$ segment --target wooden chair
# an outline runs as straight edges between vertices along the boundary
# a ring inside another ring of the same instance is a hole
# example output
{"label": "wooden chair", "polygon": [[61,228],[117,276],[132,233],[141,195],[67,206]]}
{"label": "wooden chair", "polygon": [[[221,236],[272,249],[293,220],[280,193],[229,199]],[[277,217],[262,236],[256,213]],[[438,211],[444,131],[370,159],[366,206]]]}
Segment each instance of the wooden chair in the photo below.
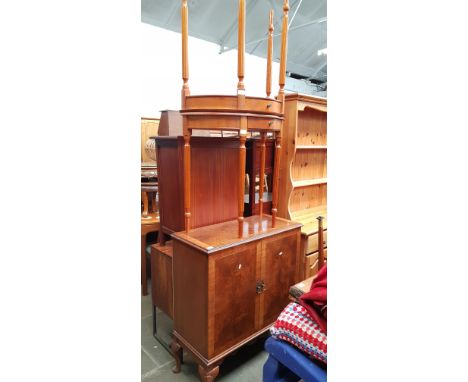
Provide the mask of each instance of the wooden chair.
{"label": "wooden chair", "polygon": [[146,250],[147,238],[147,234],[151,232],[158,232],[160,228],[159,209],[158,210],[157,199],[158,183],[156,182],[141,183],[142,210],[141,221],[141,272],[142,294],[144,296],[148,295],[147,274]]}
{"label": "wooden chair", "polygon": [[[289,299],[294,302],[298,302],[300,296],[309,291],[312,283],[316,276],[316,274],[292,286],[289,291]],[[317,217],[318,223],[318,237],[319,241],[318,246],[318,267],[319,271],[325,264],[326,262],[326,249],[324,249],[324,245],[323,232],[324,232],[323,225],[323,216]]]}

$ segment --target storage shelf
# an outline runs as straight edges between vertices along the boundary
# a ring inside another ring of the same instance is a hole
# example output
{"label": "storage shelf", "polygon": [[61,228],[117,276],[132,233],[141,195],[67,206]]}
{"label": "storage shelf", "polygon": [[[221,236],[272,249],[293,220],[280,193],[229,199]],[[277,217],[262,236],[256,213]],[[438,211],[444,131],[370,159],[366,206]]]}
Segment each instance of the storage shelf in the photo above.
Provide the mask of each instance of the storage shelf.
{"label": "storage shelf", "polygon": [[298,150],[315,149],[320,150],[327,149],[327,145],[297,145],[296,148]]}
{"label": "storage shelf", "polygon": [[326,184],[327,182],[327,178],[320,178],[316,179],[310,179],[294,181],[292,183],[294,188],[305,187],[315,185]]}
{"label": "storage shelf", "polygon": [[291,220],[299,222],[303,224],[303,226],[301,229],[302,234],[306,235],[310,235],[314,234],[318,232],[318,223],[317,216],[324,216],[323,225],[324,230],[328,229],[327,228],[327,205],[323,205],[308,209],[301,210],[291,213]]}

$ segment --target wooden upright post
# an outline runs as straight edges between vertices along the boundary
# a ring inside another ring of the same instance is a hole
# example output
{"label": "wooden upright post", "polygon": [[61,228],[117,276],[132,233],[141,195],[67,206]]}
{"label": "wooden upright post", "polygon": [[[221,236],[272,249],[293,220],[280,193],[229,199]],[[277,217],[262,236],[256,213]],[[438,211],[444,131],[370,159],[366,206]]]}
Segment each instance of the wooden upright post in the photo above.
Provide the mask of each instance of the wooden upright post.
{"label": "wooden upright post", "polygon": [[244,95],[245,94],[244,81],[243,83],[244,77],[244,62],[245,40],[245,0],[239,0],[238,26],[238,79],[237,92]]}
{"label": "wooden upright post", "polygon": [[184,127],[184,190],[185,230],[187,233],[190,231],[191,207],[191,150],[190,143],[191,131]]}
{"label": "wooden upright post", "polygon": [[260,161],[259,187],[259,215],[262,216],[263,214],[263,206],[264,198],[263,200],[264,192],[264,185],[265,163],[265,152],[266,132],[261,132]]}
{"label": "wooden upright post", "polygon": [[[240,130],[239,134],[240,138],[239,147],[239,158],[238,209],[238,234],[240,238],[243,235],[244,207],[245,170],[246,156],[246,150],[245,145],[247,133],[247,116],[240,116]],[[243,79],[244,81],[244,62],[245,40],[245,0],[239,0],[238,27],[238,68],[237,105],[239,110],[245,110],[245,89]]]}
{"label": "wooden upright post", "polygon": [[[191,132],[187,127],[186,117],[183,117],[184,154],[184,201],[185,223],[185,231],[189,232],[190,228],[191,208],[191,194],[190,196],[191,188],[191,151],[190,142]],[[182,24],[182,76],[183,80],[182,95],[182,109],[185,109],[186,99],[190,94],[188,83],[189,76],[188,65],[188,9],[187,0],[182,0],[181,14]]]}
{"label": "wooden upright post", "polygon": [[[283,8],[282,29],[282,37],[280,61],[279,82],[279,91],[277,99],[281,102],[282,113],[284,116],[285,104],[285,98],[284,89],[286,73],[287,51],[288,20],[289,3],[288,0],[284,0]],[[274,228],[276,221],[277,208],[278,200],[279,174],[280,167],[282,131],[282,122],[280,131],[276,132],[275,147],[274,172],[272,196],[272,225]]]}
{"label": "wooden upright post", "polygon": [[182,76],[183,80],[182,95],[182,109],[185,109],[185,101],[186,97],[190,95],[189,87],[188,82],[189,77],[188,60],[188,9],[187,0],[182,0],[181,14],[182,24]]}
{"label": "wooden upright post", "polygon": [[277,209],[278,199],[279,177],[280,166],[281,148],[281,141],[282,139],[281,134],[281,130],[275,133],[275,149],[274,168],[274,172],[272,190],[272,226],[275,227],[276,221]]}
{"label": "wooden upright post", "polygon": [[285,98],[284,89],[286,74],[287,52],[288,23],[288,17],[289,5],[288,0],[284,0],[283,8],[282,31],[281,55],[280,58],[279,83],[279,88],[278,99],[282,104],[282,112],[284,115],[284,109],[285,105],[284,104]]}
{"label": "wooden upright post", "polygon": [[243,215],[244,211],[244,198],[245,176],[246,152],[246,148],[245,144],[247,131],[241,131],[240,134],[239,159],[239,186],[238,209],[238,233],[241,238],[243,234],[243,223],[244,219]]}
{"label": "wooden upright post", "polygon": [[323,216],[319,216],[317,217],[318,223],[318,269],[320,270],[324,265],[324,253],[323,232]]}
{"label": "wooden upright post", "polygon": [[274,29],[273,24],[273,10],[270,10],[269,17],[268,41],[267,62],[267,66],[266,89],[266,93],[267,97],[270,97],[271,91],[271,80],[272,64],[273,42],[273,33]]}

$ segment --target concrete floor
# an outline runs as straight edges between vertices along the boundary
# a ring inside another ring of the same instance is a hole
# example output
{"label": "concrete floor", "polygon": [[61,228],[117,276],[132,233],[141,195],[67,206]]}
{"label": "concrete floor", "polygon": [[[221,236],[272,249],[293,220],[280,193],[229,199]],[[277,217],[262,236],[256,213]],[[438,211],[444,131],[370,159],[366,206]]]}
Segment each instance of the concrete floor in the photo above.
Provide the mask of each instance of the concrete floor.
{"label": "concrete floor", "polygon": [[[152,335],[152,311],[151,294],[142,298],[141,305],[141,315],[142,319],[141,330],[141,366],[142,382],[178,382],[199,381],[197,365],[190,356],[184,353],[184,362],[182,365],[180,373],[174,374],[171,369],[175,363],[172,357],[169,353]],[[266,361],[268,355],[263,349],[264,342],[266,338],[259,338],[259,339],[253,343],[245,346],[239,349],[232,355],[226,358],[220,367],[220,372],[216,380],[218,382],[258,382],[262,381],[262,373],[263,365]],[[159,336],[169,342],[172,322],[161,312],[158,312],[158,332]]]}

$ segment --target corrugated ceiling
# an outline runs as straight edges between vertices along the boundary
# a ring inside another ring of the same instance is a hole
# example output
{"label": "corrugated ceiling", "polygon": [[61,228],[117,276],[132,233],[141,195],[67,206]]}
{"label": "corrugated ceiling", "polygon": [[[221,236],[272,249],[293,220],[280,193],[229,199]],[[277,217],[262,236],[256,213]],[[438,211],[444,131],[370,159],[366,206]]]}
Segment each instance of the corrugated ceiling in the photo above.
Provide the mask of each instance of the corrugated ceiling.
{"label": "corrugated ceiling", "polygon": [[[290,0],[288,51],[287,71],[320,82],[327,82],[327,55],[318,55],[318,51],[327,47],[327,15],[326,0]],[[189,14],[189,35],[218,44],[221,52],[237,48],[237,22],[238,0],[188,0]],[[281,26],[283,0],[246,0],[246,52],[261,57],[266,57],[267,45],[266,39],[270,9],[274,9],[274,60],[279,62],[280,40]],[[153,25],[180,33],[181,27],[180,12],[181,0],[142,0],[142,21]]]}

